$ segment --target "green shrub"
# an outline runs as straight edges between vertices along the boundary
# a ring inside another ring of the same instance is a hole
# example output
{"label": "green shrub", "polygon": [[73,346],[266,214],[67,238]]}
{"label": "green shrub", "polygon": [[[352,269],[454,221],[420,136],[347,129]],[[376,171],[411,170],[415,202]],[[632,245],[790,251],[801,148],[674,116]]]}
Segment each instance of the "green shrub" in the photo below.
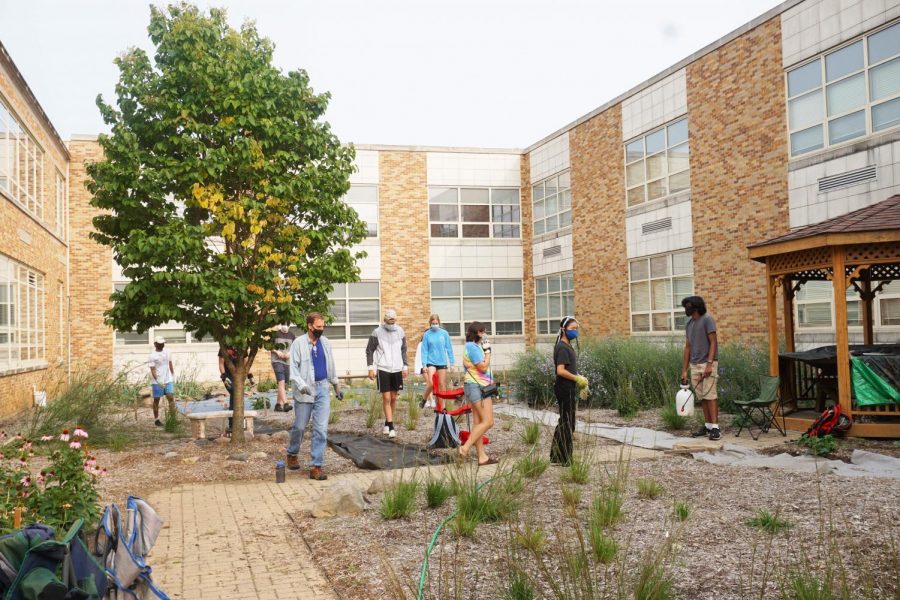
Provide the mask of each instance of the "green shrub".
{"label": "green shrub", "polygon": [[164,431],[171,434],[178,435],[182,435],[184,432],[184,426],[183,421],[179,418],[179,414],[177,410],[169,410],[167,406],[165,411],[164,422]]}
{"label": "green shrub", "polygon": [[562,488],[562,494],[563,504],[565,508],[572,512],[576,509],[581,500],[582,493],[581,488],[572,486],[566,486]]}
{"label": "green shrub", "polygon": [[787,600],[840,600],[851,597],[849,590],[839,590],[830,579],[824,579],[815,573],[796,571],[789,575],[786,582],[786,589],[782,589],[782,599]]}
{"label": "green shrub", "polygon": [[502,477],[497,477],[490,483],[478,489],[475,478],[471,477],[464,480],[457,496],[457,507],[460,515],[465,515],[466,518],[480,522],[496,522],[506,520],[517,512],[519,502],[515,495],[510,493],[506,487]]}
{"label": "green shrub", "polygon": [[648,553],[641,561],[634,586],[633,595],[634,600],[674,600],[676,597],[674,589],[674,583],[665,568],[664,564],[660,562],[656,556]]}
{"label": "green shrub", "polygon": [[639,397],[629,382],[626,381],[620,384],[618,394],[615,405],[619,416],[626,418],[631,418],[637,415],[641,407]]}
{"label": "green shrub", "polygon": [[418,488],[418,482],[414,481],[400,481],[385,491],[381,504],[380,511],[383,518],[387,520],[397,519],[407,517],[414,511],[415,505],[415,500]]}
{"label": "green shrub", "polygon": [[377,391],[373,391],[370,396],[367,407],[366,424],[367,429],[371,429],[375,424],[382,412],[382,400],[381,396]]}
{"label": "green shrub", "polygon": [[656,479],[646,478],[637,480],[637,486],[638,496],[645,499],[654,499],[663,493],[663,487]]}
{"label": "green shrub", "polygon": [[814,456],[822,456],[832,453],[837,447],[837,440],[830,434],[822,437],[810,436],[805,434],[796,442],[800,445],[806,447],[808,453]]}
{"label": "green shrub", "polygon": [[613,538],[605,533],[604,529],[596,520],[589,520],[589,539],[592,552],[596,561],[605,564],[611,563],[614,559],[618,551],[618,542]]}
{"label": "green shrub", "polygon": [[271,408],[270,403],[268,398],[264,397],[254,397],[251,403],[252,410],[262,410]]}
{"label": "green shrub", "polygon": [[541,554],[546,546],[547,542],[547,537],[542,527],[534,528],[527,524],[524,530],[516,534],[515,538],[516,544],[522,548],[531,552],[536,555]]}
{"label": "green shrub", "polygon": [[504,595],[504,600],[532,600],[536,597],[534,588],[526,573],[519,569],[515,568],[511,572]]}
{"label": "green shrub", "polygon": [[681,522],[686,521],[689,517],[692,511],[691,507],[688,503],[681,501],[676,501],[674,505],[674,513],[676,518]]}
{"label": "green shrub", "polygon": [[474,533],[481,520],[477,516],[461,512],[458,512],[456,516],[450,521],[450,529],[459,537],[471,537]]}
{"label": "green shrub", "polygon": [[418,420],[421,413],[421,409],[418,401],[417,401],[410,392],[407,399],[407,412],[405,424],[406,428],[411,431],[416,430]]}
{"label": "green shrub", "polygon": [[266,377],[266,379],[261,379],[257,384],[256,388],[258,392],[263,393],[268,392],[277,388],[277,383],[275,379]]}
{"label": "green shrub", "polygon": [[622,518],[622,499],[620,494],[614,490],[606,489],[599,496],[595,498],[592,504],[589,519],[589,526],[592,528],[596,527],[603,528],[615,525]]}
{"label": "green shrub", "polygon": [[533,452],[530,452],[518,460],[516,464],[517,469],[524,477],[533,478],[540,476],[548,468],[550,463],[548,459]]}
{"label": "green shrub", "polygon": [[766,510],[758,510],[754,517],[745,521],[746,525],[753,527],[774,535],[793,526],[789,521],[778,516],[778,513],[772,513]]}
{"label": "green shrub", "polygon": [[572,458],[569,465],[564,471],[562,475],[562,480],[568,482],[584,485],[588,482],[590,474],[590,463],[585,456],[576,453]]}
{"label": "green shrub", "polygon": [[425,489],[426,503],[429,508],[437,508],[443,505],[450,496],[452,491],[450,486],[441,479],[429,479],[426,483]]}
{"label": "green shrub", "polygon": [[539,441],[541,430],[541,424],[535,421],[529,421],[525,426],[520,435],[522,442],[530,447],[534,445]]}
{"label": "green shrub", "polygon": [[660,412],[660,418],[662,421],[665,429],[676,431],[686,429],[688,426],[689,421],[688,417],[679,414],[673,402],[666,402],[663,406]]}

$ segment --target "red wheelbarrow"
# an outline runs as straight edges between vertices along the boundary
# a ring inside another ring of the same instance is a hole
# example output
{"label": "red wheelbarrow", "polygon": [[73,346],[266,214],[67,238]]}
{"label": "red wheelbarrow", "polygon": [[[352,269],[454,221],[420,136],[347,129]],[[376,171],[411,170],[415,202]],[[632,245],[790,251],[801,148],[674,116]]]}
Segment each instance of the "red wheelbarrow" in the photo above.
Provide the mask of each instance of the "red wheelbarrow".
{"label": "red wheelbarrow", "polygon": [[[449,390],[438,390],[438,374],[435,372],[432,379],[432,387],[436,405],[435,412],[434,434],[427,447],[434,448],[455,448],[467,442],[471,431],[459,430],[455,417],[462,414],[466,415],[467,428],[471,429],[470,415],[471,411],[471,405],[464,402],[465,393],[462,387]],[[452,410],[447,408],[445,401],[463,402],[461,406]],[[482,444],[490,444],[488,436],[482,436]]]}

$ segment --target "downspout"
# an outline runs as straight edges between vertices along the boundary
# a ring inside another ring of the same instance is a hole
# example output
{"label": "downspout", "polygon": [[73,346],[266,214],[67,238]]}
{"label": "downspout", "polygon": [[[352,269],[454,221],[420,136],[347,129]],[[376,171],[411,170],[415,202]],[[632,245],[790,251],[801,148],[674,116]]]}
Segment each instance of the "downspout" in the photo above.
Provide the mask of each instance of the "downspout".
{"label": "downspout", "polygon": [[65,302],[66,310],[66,349],[67,359],[66,364],[67,386],[71,385],[72,373],[72,350],[71,327],[71,275],[70,264],[71,244],[69,231],[70,227],[70,202],[69,191],[71,183],[70,180],[70,174],[71,154],[70,159],[66,164],[65,215],[65,226],[64,231],[66,246],[66,298]]}

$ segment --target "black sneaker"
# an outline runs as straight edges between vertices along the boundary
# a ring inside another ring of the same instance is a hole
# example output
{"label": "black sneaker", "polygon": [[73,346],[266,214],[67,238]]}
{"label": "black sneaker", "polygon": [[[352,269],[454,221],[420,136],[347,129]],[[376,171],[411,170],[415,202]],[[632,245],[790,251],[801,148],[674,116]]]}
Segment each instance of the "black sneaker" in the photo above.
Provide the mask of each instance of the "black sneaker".
{"label": "black sneaker", "polygon": [[283,412],[285,412],[286,413],[291,411],[293,407],[292,408],[292,404],[284,404],[283,407]]}
{"label": "black sneaker", "polygon": [[720,440],[721,438],[720,428],[716,427],[710,429],[709,434],[708,436],[709,440],[714,441]]}
{"label": "black sneaker", "polygon": [[285,412],[282,404],[276,404],[275,408],[274,409],[275,412]]}
{"label": "black sneaker", "polygon": [[163,425],[163,423],[158,419],[155,420],[155,425],[159,427],[162,427]]}
{"label": "black sneaker", "polygon": [[704,437],[710,435],[710,431],[705,425],[700,427],[697,431],[691,434],[691,437]]}

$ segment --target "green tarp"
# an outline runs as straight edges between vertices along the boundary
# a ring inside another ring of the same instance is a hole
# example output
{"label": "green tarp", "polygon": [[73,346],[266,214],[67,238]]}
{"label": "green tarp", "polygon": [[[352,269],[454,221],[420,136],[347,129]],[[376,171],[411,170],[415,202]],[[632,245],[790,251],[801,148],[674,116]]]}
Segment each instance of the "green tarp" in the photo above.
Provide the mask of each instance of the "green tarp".
{"label": "green tarp", "polygon": [[853,388],[858,406],[868,406],[900,403],[900,391],[883,378],[864,361],[857,357],[851,357],[852,375]]}

